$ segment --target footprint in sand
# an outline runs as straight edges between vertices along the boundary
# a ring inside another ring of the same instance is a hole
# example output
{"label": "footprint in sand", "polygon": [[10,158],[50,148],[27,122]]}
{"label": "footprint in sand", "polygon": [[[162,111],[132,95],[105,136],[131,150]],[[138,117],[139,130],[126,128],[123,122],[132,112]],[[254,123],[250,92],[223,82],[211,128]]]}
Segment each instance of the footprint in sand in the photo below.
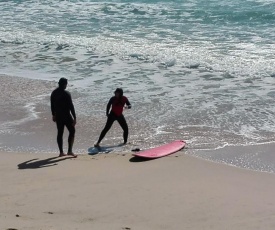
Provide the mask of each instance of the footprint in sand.
{"label": "footprint in sand", "polygon": [[52,214],[51,215],[55,213],[48,211],[50,212],[44,212],[44,213],[48,214]]}

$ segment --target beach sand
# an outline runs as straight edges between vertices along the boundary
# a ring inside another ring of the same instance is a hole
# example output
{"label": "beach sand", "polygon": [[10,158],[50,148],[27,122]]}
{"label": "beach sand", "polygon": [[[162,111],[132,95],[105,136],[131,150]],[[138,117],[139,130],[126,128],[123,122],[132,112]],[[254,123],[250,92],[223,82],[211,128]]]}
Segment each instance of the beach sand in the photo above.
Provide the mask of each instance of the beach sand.
{"label": "beach sand", "polygon": [[51,154],[9,153],[1,152],[0,171],[0,229],[37,230],[87,229],[110,230],[132,229],[130,230],[189,229],[195,230],[206,229],[218,230],[225,229],[243,230],[250,229],[275,229],[275,174],[252,171],[207,161],[187,155],[182,151],[177,154],[155,160],[145,161],[140,162],[133,159],[130,153],[120,154],[104,154],[93,156],[81,155],[76,158],[58,158]]}

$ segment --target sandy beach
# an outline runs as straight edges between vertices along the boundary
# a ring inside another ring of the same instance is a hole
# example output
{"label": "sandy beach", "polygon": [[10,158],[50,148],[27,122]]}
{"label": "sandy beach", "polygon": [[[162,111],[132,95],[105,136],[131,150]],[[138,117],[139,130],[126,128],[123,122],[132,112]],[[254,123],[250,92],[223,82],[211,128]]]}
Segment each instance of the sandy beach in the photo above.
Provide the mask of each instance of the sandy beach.
{"label": "sandy beach", "polygon": [[241,230],[262,229],[266,230],[275,228],[275,175],[271,174],[252,171],[210,162],[186,155],[184,150],[175,155],[151,161],[138,161],[132,157],[130,153],[120,154],[104,154],[93,156],[81,155],[76,158],[65,157],[59,158],[52,154],[1,153],[0,172],[1,181],[0,200],[0,229],[34,230],[89,229],[115,230],[128,229],[134,230],[185,229],[228,229]]}
{"label": "sandy beach", "polygon": [[[89,0],[0,1],[0,101],[0,230],[266,230],[275,230],[275,88],[275,45],[274,41],[275,1],[269,0],[241,1],[213,0],[209,1],[179,0],[154,1],[150,0],[132,1],[113,0],[109,1]],[[146,150],[167,144],[176,140],[185,140],[186,148],[163,158],[145,161],[135,159],[132,155],[134,149]],[[78,158],[58,157],[61,148],[61,120],[65,121],[70,133],[74,133],[73,128],[68,127],[69,111],[74,111],[76,124],[73,149],[71,136],[65,127],[63,138],[63,151],[76,153]],[[113,125],[101,142],[100,137],[103,130],[107,130],[113,120]],[[57,87],[62,87],[56,98],[52,93]],[[74,109],[68,94],[61,91],[66,87],[72,98]],[[132,109],[123,106],[127,99]],[[93,147],[100,142],[101,150]]]}

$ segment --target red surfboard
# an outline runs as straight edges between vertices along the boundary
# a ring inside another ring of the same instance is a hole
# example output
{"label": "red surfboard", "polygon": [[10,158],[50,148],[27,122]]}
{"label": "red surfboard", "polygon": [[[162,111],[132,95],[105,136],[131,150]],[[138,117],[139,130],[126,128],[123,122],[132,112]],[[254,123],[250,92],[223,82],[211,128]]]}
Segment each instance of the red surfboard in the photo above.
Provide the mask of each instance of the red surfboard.
{"label": "red surfboard", "polygon": [[186,144],[185,141],[181,140],[177,140],[170,143],[157,147],[146,150],[136,153],[133,154],[133,156],[145,158],[149,158],[153,159],[154,158],[158,158],[166,156],[174,153],[180,150],[185,147]]}

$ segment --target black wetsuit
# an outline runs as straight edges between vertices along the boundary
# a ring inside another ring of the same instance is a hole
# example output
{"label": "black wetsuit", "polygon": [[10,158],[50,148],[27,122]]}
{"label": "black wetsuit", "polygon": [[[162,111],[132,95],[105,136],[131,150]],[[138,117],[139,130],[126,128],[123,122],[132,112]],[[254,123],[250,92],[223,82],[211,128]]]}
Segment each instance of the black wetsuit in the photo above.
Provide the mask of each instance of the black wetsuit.
{"label": "black wetsuit", "polygon": [[63,139],[64,127],[66,126],[69,132],[68,142],[69,144],[68,152],[72,152],[72,145],[74,140],[75,132],[75,128],[73,125],[73,118],[75,121],[76,117],[76,116],[74,107],[70,93],[62,88],[59,87],[52,92],[51,97],[51,108],[52,114],[54,117],[55,115],[58,132],[57,137],[58,148],[59,146],[60,153],[63,153]]}
{"label": "black wetsuit", "polygon": [[[101,133],[99,138],[98,143],[99,144],[111,127],[113,123],[113,122],[117,120],[124,132],[123,133],[124,142],[126,145],[128,138],[128,126],[124,116],[122,113],[123,112],[123,108],[125,104],[130,108],[131,106],[130,102],[128,100],[125,96],[123,96],[120,98],[112,97],[109,101],[107,105],[106,112],[106,114],[108,118],[105,126]],[[110,113],[109,112],[112,105],[112,109]]]}

